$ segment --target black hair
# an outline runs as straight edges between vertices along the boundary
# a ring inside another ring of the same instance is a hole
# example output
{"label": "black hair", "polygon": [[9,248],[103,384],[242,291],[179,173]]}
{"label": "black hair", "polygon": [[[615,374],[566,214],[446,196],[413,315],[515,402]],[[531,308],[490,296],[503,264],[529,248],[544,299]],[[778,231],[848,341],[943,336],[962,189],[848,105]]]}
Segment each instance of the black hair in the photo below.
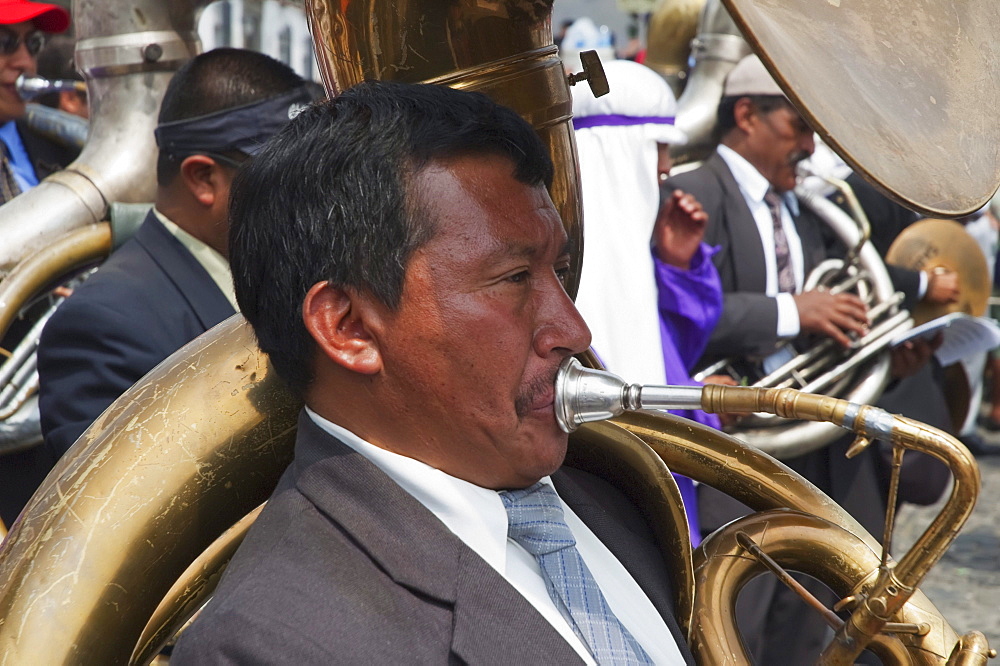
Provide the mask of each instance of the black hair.
{"label": "black hair", "polygon": [[736,104],[740,99],[748,98],[757,111],[763,114],[767,114],[782,107],[791,106],[790,102],[784,96],[778,95],[741,95],[737,96],[726,96],[722,98],[718,106],[716,123],[713,133],[713,142],[717,144],[723,140],[736,126],[734,113]]}
{"label": "black hair", "polygon": [[[158,117],[158,123],[178,121],[245,105],[284,93],[304,84],[304,80],[286,65],[266,55],[248,50],[229,48],[218,48],[194,57],[182,66],[175,74],[167,87]],[[157,163],[157,181],[160,186],[169,185],[177,176],[180,164],[187,155],[174,155],[161,151]],[[238,161],[246,156],[225,154],[224,157]]]}
{"label": "black hair", "polygon": [[292,389],[300,393],[312,382],[314,343],[302,321],[301,308],[306,292],[316,283],[326,281],[339,288],[349,287],[370,295],[394,311],[398,307],[408,262],[412,252],[433,237],[435,221],[427,218],[409,184],[419,171],[436,160],[493,153],[510,159],[516,180],[531,186],[550,186],[554,172],[548,153],[533,129],[512,110],[499,106],[482,94],[457,91],[443,86],[368,82],[356,85],[330,101],[319,102],[304,110],[237,174],[233,184],[230,208],[230,255],[236,294],[242,312],[254,329],[260,346]]}

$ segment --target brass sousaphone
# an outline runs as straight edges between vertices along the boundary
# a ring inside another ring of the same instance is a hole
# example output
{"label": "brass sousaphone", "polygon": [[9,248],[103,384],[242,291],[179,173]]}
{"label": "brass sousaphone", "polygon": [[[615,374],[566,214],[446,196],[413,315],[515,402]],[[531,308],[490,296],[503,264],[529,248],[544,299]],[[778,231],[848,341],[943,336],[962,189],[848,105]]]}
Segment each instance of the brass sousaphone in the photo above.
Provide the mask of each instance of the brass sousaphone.
{"label": "brass sousaphone", "polygon": [[[282,388],[243,322],[236,316],[170,357],[103,414],[47,479],[0,547],[0,651],[6,663],[144,663],[207,597],[255,507],[264,500],[289,459],[298,405]],[[971,510],[978,488],[978,473],[967,450],[917,425],[874,418],[863,408],[791,392],[740,394],[739,390],[700,396],[704,408],[743,406],[803,418],[839,419],[864,431],[896,426],[896,444],[927,451],[948,462],[957,479],[947,510],[898,566],[878,557],[878,543],[817,489],[780,463],[723,434],[676,418],[635,413],[578,428],[570,448],[574,462],[609,477],[643,507],[658,529],[666,565],[673,571],[680,622],[703,663],[739,663],[741,653],[734,627],[723,621],[743,581],[762,567],[750,552],[752,545],[786,563],[800,563],[844,595],[852,619],[842,625],[825,663],[849,663],[868,641],[890,663],[984,663],[988,649],[981,635],[958,636],[914,587],[941,554]],[[567,88],[551,43],[548,2],[533,0],[468,0],[398,3],[369,0],[318,0],[309,5],[318,54],[330,91],[368,77],[421,80],[479,89],[520,110],[546,138],[563,178],[552,193],[578,241],[579,222]],[[763,513],[709,540],[693,560],[679,497],[667,467],[724,490]],[[627,407],[643,406],[643,390],[634,389]],[[952,200],[958,213],[970,195],[959,191]]]}

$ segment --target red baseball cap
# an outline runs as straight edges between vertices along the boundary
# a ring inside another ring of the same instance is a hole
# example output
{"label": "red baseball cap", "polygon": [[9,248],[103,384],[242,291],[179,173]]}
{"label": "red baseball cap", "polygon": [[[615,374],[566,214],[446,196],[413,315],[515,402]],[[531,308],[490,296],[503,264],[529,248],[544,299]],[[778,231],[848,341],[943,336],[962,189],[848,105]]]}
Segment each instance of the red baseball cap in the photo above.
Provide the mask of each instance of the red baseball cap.
{"label": "red baseball cap", "polygon": [[32,2],[28,0],[0,0],[0,24],[14,24],[31,21],[38,29],[48,33],[61,33],[69,27],[70,21],[69,13],[60,6],[52,4]]}

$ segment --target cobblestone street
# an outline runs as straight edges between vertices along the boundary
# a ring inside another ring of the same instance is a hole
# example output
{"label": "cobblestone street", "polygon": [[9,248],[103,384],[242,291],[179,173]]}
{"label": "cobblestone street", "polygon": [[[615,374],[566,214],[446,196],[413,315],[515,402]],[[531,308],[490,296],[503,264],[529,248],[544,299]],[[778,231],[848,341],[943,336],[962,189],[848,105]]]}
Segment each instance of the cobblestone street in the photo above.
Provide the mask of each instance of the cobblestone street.
{"label": "cobblestone street", "polygon": [[[984,440],[996,453],[979,457],[982,485],[980,497],[972,515],[942,560],[932,569],[920,587],[959,634],[972,630],[982,631],[989,640],[991,647],[1000,649],[1000,433],[980,432]],[[893,555],[898,559],[916,539],[940,509],[940,504],[926,507],[904,506],[899,517]]]}

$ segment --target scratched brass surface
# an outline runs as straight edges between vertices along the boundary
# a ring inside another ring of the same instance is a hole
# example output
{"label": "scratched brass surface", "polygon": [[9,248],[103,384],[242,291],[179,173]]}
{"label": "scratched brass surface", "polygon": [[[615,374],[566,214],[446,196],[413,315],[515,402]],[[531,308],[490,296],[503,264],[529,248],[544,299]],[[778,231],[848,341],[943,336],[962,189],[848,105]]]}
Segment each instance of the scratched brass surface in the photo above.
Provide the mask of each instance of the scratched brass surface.
{"label": "scratched brass surface", "polygon": [[258,349],[241,317],[236,315],[171,356],[111,406],[80,439],[47,478],[13,526],[0,554],[0,664],[126,664],[143,627],[164,595],[189,564],[225,530],[267,498],[290,459],[298,404],[290,398]]}
{"label": "scratched brass surface", "polygon": [[391,3],[380,0],[308,0],[306,4],[322,77],[329,91],[336,93],[364,80],[383,80],[416,83],[434,83],[484,93],[499,103],[513,108],[534,127],[548,148],[556,166],[555,177],[550,193],[572,240],[573,265],[567,289],[574,297],[578,288],[583,246],[582,213],[574,135],[571,122],[572,104],[567,80],[552,40],[550,20],[553,0],[456,0],[446,3],[430,0]]}
{"label": "scratched brass surface", "polygon": [[144,664],[149,662],[159,654],[164,646],[189,622],[211,597],[226,567],[265,506],[263,503],[227,530],[189,565],[160,602],[142,633],[129,663]]}
{"label": "scratched brass surface", "polygon": [[1000,185],[1000,124],[995,121],[1000,102],[1000,43],[995,36],[1000,23],[1000,4],[993,0],[964,0],[955,3],[938,0],[723,0],[741,30],[790,98],[824,139],[857,171],[901,203],[932,217],[958,217],[983,207]]}

